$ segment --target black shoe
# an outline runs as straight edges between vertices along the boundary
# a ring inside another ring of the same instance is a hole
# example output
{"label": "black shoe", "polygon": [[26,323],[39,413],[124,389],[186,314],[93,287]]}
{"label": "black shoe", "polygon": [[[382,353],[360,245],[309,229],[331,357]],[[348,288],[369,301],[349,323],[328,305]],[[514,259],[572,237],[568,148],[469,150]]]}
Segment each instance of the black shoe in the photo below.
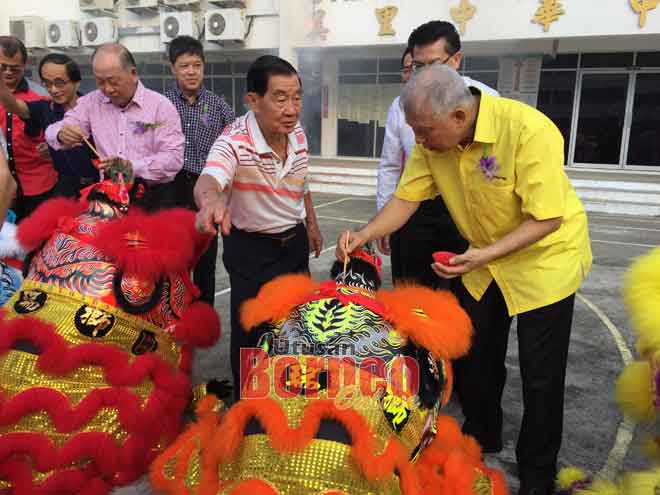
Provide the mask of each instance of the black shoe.
{"label": "black shoe", "polygon": [[503,450],[503,446],[501,442],[496,444],[488,445],[489,444],[482,445],[482,453],[485,454],[494,454],[499,453]]}
{"label": "black shoe", "polygon": [[554,483],[549,483],[551,484],[538,485],[530,487],[522,485],[517,495],[554,495],[555,492],[554,487]]}

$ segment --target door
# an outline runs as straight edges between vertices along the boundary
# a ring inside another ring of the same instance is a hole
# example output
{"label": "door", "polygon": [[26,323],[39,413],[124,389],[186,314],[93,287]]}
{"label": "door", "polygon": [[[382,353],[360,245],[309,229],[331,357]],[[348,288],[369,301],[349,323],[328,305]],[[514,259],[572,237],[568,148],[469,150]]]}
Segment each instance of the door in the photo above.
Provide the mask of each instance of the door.
{"label": "door", "polygon": [[627,154],[626,167],[630,168],[647,170],[651,167],[660,167],[660,73],[640,71],[636,73],[634,83],[634,95],[632,99],[632,109]]}
{"label": "door", "polygon": [[582,71],[579,75],[577,122],[575,128],[574,148],[572,164],[594,167],[620,167],[625,157],[624,153],[627,135],[626,124],[627,108],[632,74],[626,72]]}

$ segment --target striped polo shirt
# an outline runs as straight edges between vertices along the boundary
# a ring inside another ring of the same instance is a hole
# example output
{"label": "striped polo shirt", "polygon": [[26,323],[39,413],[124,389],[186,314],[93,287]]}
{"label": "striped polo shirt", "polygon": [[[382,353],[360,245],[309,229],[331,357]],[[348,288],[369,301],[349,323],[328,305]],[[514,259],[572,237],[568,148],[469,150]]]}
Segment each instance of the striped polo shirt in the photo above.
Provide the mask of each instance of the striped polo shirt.
{"label": "striped polo shirt", "polygon": [[282,161],[267,143],[252,111],[234,121],[216,141],[211,149],[202,173],[214,177],[223,190],[229,185],[229,209],[233,226],[243,231],[267,233],[279,233],[293,227],[305,218],[305,213],[303,197],[308,190],[308,149],[307,142],[303,129],[298,124],[288,136],[288,148],[286,162]]}

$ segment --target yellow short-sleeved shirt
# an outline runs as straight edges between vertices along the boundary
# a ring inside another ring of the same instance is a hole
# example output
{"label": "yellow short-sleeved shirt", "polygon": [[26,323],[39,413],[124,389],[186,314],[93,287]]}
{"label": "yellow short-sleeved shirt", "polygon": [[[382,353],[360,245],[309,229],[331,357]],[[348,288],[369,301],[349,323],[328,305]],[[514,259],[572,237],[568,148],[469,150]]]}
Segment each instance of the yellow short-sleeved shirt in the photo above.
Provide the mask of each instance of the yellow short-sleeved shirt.
{"label": "yellow short-sleeved shirt", "polygon": [[[540,220],[562,217],[563,223],[559,229],[530,246],[499,259],[463,276],[463,283],[473,297],[479,301],[494,278],[502,292],[511,316],[548,305],[563,299],[576,291],[591,268],[592,256],[586,214],[564,170],[563,138],[551,120],[535,109],[521,102],[482,94],[473,143],[464,149],[457,148],[443,153],[428,150],[419,145],[414,146],[395,194],[400,200],[423,201],[441,194],[460,232],[474,248],[485,248],[517,228],[525,219],[534,218]],[[495,156],[498,169],[490,180],[480,166],[481,157]]]}

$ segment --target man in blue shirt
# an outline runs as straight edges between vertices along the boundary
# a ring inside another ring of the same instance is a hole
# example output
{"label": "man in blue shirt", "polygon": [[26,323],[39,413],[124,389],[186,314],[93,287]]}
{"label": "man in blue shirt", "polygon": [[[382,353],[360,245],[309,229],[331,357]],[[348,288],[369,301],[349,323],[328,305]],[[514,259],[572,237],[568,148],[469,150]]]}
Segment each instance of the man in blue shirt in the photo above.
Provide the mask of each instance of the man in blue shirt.
{"label": "man in blue shirt", "polygon": [[[185,136],[184,163],[182,170],[175,177],[176,199],[178,205],[196,210],[193,194],[194,186],[204,166],[211,147],[226,127],[234,121],[235,116],[232,109],[223,98],[206,89],[203,85],[204,71],[204,57],[203,46],[197,39],[187,36],[180,36],[171,41],[169,55],[172,73],[176,79],[174,86],[164,93],[175,106],[181,118],[182,129]],[[218,245],[218,239],[215,235],[206,252],[200,259],[194,271],[194,281],[201,291],[201,299],[213,306],[215,297],[215,274]]]}

